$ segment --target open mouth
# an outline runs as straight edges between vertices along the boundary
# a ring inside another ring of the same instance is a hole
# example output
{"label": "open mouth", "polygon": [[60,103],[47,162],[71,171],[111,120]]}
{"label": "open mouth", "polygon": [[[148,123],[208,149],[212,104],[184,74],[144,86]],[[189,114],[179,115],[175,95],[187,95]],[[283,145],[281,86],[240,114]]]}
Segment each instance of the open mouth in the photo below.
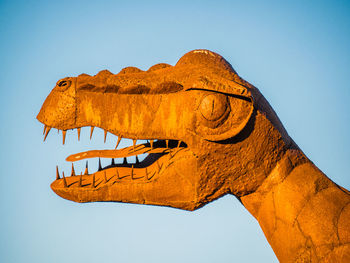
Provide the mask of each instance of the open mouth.
{"label": "open mouth", "polygon": [[[52,184],[52,188],[99,188],[112,185],[116,183],[146,183],[154,180],[169,166],[173,163],[177,154],[187,148],[187,144],[179,140],[164,140],[150,139],[145,143],[141,144],[137,144],[137,140],[133,138],[133,146],[117,149],[123,137],[118,135],[118,140],[115,149],[105,150],[92,150],[69,155],[66,159],[66,161],[72,162],[71,176],[65,176],[63,171],[61,175],[57,166],[56,169],[56,179]],[[99,158],[99,164],[98,171],[94,173],[89,173],[88,163],[86,163],[85,173],[76,174],[74,167],[73,162],[83,160],[89,158]],[[106,158],[110,159],[110,164],[102,168],[100,158]],[[44,125],[44,141],[52,128]],[[127,157],[135,156],[135,163],[127,163]],[[140,162],[137,156],[146,153],[146,157]],[[80,140],[80,134],[81,128],[77,128],[78,140]],[[66,130],[63,130],[63,145],[65,142]],[[91,127],[90,138],[91,139],[95,127]],[[114,160],[121,157],[122,163]],[[104,137],[106,141],[107,133],[104,129]]]}

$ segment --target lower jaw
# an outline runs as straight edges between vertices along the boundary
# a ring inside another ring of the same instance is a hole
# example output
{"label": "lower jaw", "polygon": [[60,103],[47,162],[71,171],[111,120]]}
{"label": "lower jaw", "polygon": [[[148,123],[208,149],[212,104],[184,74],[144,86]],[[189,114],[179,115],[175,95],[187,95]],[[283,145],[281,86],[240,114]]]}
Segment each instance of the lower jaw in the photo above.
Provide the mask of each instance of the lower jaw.
{"label": "lower jaw", "polygon": [[194,174],[196,165],[190,158],[194,158],[193,152],[186,147],[181,149],[176,149],[170,154],[164,154],[148,166],[143,167],[142,161],[138,167],[129,167],[126,165],[120,164],[113,166],[108,166],[97,172],[92,174],[82,175],[73,175],[69,177],[56,180],[51,184],[52,190],[59,196],[65,199],[79,203],[98,202],[116,202],[167,206],[191,211],[200,206],[195,200],[195,184],[184,176],[188,173]]}
{"label": "lower jaw", "polygon": [[145,158],[142,162],[134,164],[123,163],[121,164],[112,164],[103,168],[101,166],[97,172],[88,175],[88,171],[87,167],[84,174],[76,175],[73,167],[71,175],[72,176],[66,177],[63,172],[61,176],[57,168],[56,180],[51,185],[51,187],[54,191],[59,189],[74,190],[78,189],[97,190],[102,187],[111,186],[115,184],[140,184],[149,183],[156,179],[168,166],[172,164],[177,153],[185,150],[185,148],[178,148],[166,154],[151,154]]}

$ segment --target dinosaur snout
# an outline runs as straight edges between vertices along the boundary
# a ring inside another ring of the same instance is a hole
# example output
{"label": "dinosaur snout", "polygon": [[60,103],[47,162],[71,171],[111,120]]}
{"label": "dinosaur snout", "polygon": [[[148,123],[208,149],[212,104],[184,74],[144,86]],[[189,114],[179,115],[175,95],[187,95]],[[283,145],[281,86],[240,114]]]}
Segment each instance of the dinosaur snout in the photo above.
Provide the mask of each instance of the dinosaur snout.
{"label": "dinosaur snout", "polygon": [[74,127],[75,121],[76,105],[74,96],[71,96],[67,90],[71,84],[71,80],[60,80],[57,84],[54,90],[52,90],[42,106],[42,107],[37,117],[38,120],[47,126],[63,130],[66,130]]}

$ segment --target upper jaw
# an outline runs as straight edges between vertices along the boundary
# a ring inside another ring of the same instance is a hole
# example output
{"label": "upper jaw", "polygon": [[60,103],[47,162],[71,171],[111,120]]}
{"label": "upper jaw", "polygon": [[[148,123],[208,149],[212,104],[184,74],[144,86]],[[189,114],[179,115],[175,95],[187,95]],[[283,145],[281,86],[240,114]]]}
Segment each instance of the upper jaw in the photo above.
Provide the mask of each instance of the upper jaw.
{"label": "upper jaw", "polygon": [[[181,122],[176,115],[181,103],[177,98],[176,93],[163,95],[154,95],[150,97],[141,95],[115,94],[107,94],[91,92],[80,92],[76,94],[74,110],[69,110],[71,115],[73,111],[74,116],[64,116],[68,119],[74,120],[73,124],[67,121],[55,122],[64,118],[51,118],[53,113],[60,112],[59,100],[68,100],[61,94],[53,91],[45,102],[37,118],[45,125],[44,139],[52,128],[62,129],[63,143],[65,143],[66,134],[68,130],[77,128],[79,136],[81,127],[91,126],[91,137],[95,126],[105,130],[105,137],[110,133],[118,136],[117,148],[121,138],[133,138],[133,146],[124,149],[98,150],[75,154],[67,157],[67,161],[73,162],[88,158],[98,157],[103,158],[122,158],[145,153],[151,154],[141,163],[112,165],[96,173],[83,175],[79,178],[64,178],[61,174],[57,175],[57,180],[51,185],[54,191],[60,188],[70,188],[90,186],[98,187],[94,182],[93,176],[105,182],[98,186],[108,185],[112,177],[117,180],[128,180],[132,182],[141,179],[147,182],[151,181],[164,171],[166,164],[175,161],[174,157],[181,155],[187,146],[182,140],[186,136],[178,132],[174,132]],[[150,140],[147,144],[137,145],[137,139]],[[152,143],[155,139],[160,141]],[[187,103],[189,108],[191,104]]]}

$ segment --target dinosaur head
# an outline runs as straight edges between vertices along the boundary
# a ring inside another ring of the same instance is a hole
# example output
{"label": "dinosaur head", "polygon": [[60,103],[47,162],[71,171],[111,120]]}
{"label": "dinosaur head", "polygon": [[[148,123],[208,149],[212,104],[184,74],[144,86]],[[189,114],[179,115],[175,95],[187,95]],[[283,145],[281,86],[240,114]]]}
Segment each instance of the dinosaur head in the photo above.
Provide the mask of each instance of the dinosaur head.
{"label": "dinosaur head", "polygon": [[[240,78],[227,61],[219,55],[207,50],[195,50],[185,54],[174,67],[167,64],[156,64],[146,71],[133,67],[124,68],[120,73],[115,75],[106,70],[99,72],[95,77],[84,74],[59,80],[45,101],[37,117],[45,126],[44,131],[45,139],[51,128],[62,130],[64,142],[67,130],[78,129],[78,135],[81,127],[91,126],[91,133],[95,126],[105,130],[105,135],[110,132],[118,137],[118,145],[121,137],[133,139],[135,145],[122,149],[96,150],[74,154],[67,157],[67,161],[72,162],[88,158],[112,158],[111,164],[90,175],[87,168],[84,174],[62,177],[57,173],[57,178],[50,187],[61,197],[78,202],[109,201],[159,205],[191,210],[198,208],[228,192],[240,197],[255,190],[274,166],[289,143],[289,138],[271,107],[256,88]],[[141,162],[128,164],[125,157],[138,155],[145,153],[149,155]],[[116,165],[113,158],[124,158],[124,162]],[[136,143],[140,139],[149,141],[143,144]]]}

